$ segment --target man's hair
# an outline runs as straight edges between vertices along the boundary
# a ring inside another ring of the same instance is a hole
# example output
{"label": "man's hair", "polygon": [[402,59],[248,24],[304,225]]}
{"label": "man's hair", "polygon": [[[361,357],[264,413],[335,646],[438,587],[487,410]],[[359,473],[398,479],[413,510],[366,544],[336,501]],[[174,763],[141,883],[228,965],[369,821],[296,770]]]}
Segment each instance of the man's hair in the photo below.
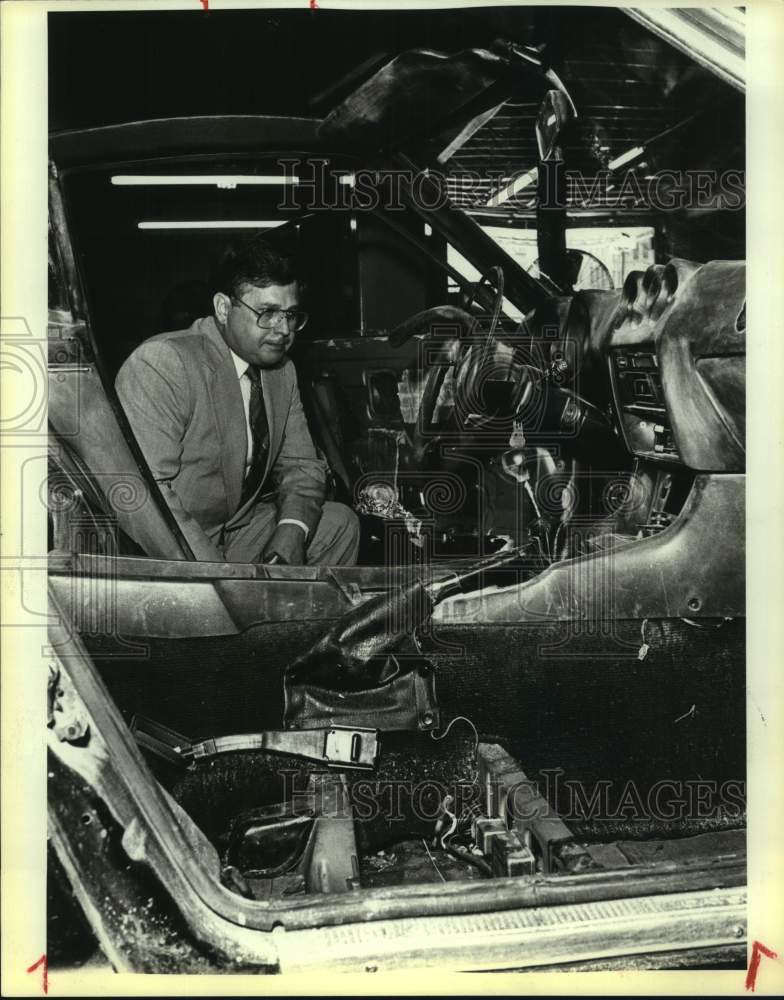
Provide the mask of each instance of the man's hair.
{"label": "man's hair", "polygon": [[298,280],[297,270],[293,257],[276,249],[258,235],[234,243],[226,250],[218,266],[213,283],[214,290],[237,298],[243,285],[250,285],[262,288],[272,285],[288,285]]}

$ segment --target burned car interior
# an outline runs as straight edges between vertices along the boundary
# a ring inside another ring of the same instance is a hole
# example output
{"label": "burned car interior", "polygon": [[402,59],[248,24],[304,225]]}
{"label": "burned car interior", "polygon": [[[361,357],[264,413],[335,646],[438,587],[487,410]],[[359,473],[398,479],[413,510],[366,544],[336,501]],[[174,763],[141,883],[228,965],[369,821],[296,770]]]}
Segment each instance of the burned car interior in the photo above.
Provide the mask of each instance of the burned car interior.
{"label": "burned car interior", "polygon": [[[147,121],[55,133],[50,144],[49,461],[50,601],[73,627],[56,632],[49,690],[52,867],[70,883],[94,879],[141,913],[143,898],[155,898],[156,914],[123,931],[115,914],[92,915],[91,928],[104,952],[139,969],[163,969],[175,935],[184,968],[307,967],[308,957],[281,943],[273,961],[249,936],[254,931],[300,931],[413,917],[454,917],[564,905],[616,906],[627,921],[690,891],[701,922],[694,945],[706,965],[738,959],[720,924],[734,916],[745,874],[745,549],[745,272],[742,215],[716,206],[667,213],[627,201],[579,212],[563,167],[596,171],[625,152],[612,136],[610,78],[599,93],[578,73],[576,57],[510,38],[452,52],[420,47],[362,65],[317,116],[222,115]],[[321,567],[198,562],[150,473],[113,388],[118,369],[141,340],[211,313],[210,269],[228,237],[254,229],[299,258],[310,319],[292,351],[311,434],[329,468],[328,497],[350,505],[361,521],[357,566]],[[743,154],[743,94],[674,50],[655,70],[666,83],[635,154],[639,178],[673,162],[672,128],[679,129],[678,166],[732,167]],[[534,173],[527,189],[507,194],[512,170],[471,194],[458,172],[506,126],[504,115],[526,118],[513,168]],[[646,228],[641,266],[616,265],[566,242],[575,227]],[[669,49],[641,25],[613,11],[612,31],[659,55]],[[100,836],[144,875],[112,874]],[[679,945],[667,935],[646,945],[664,966]],[[723,109],[722,142],[711,141],[718,98]],[[510,234],[530,248],[527,265],[510,250]],[[546,183],[560,193],[553,206],[542,203]],[[519,207],[538,190],[539,208]],[[727,893],[721,918],[711,907]]]}

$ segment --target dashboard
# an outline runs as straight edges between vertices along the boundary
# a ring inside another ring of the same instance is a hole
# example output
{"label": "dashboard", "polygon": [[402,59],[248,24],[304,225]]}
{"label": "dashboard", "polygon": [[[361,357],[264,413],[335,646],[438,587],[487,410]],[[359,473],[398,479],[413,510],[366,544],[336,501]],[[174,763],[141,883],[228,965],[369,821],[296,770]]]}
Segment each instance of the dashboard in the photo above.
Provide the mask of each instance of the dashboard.
{"label": "dashboard", "polygon": [[628,274],[622,289],[610,292],[577,292],[566,320],[565,338],[577,337],[587,360],[609,380],[609,406],[617,430],[629,454],[654,462],[681,464],[697,471],[742,472],[745,468],[745,383],[746,317],[745,262],[718,261],[702,264],[677,259]]}

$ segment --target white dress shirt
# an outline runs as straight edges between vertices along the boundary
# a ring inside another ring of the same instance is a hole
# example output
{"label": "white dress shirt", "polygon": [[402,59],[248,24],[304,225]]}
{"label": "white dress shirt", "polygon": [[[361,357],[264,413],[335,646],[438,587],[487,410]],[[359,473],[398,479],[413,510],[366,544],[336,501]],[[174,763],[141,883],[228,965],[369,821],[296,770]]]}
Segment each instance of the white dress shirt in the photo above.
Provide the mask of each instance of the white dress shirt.
{"label": "white dress shirt", "polygon": [[248,473],[252,458],[252,435],[249,412],[251,389],[252,383],[247,374],[248,364],[234,352],[230,348],[230,351],[240,386],[246,423],[246,437],[247,443],[245,465],[245,475]]}
{"label": "white dress shirt", "polygon": [[[250,400],[252,383],[247,373],[249,365],[230,348],[230,351],[239,383],[242,397],[246,426],[246,437],[247,443],[245,465],[245,475],[247,476],[252,459],[253,445],[253,440],[250,422]],[[307,539],[309,528],[304,522],[293,518],[283,518],[277,524],[297,524],[304,532]]]}

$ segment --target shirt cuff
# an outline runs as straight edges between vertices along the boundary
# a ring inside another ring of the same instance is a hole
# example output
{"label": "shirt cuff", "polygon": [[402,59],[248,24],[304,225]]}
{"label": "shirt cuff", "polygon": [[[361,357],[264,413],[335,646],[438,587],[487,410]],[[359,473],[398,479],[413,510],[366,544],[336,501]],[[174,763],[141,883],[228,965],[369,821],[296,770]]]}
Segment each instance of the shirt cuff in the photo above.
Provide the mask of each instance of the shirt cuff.
{"label": "shirt cuff", "polygon": [[278,522],[278,526],[285,524],[293,524],[299,526],[303,530],[306,540],[310,532],[310,530],[307,524],[300,520],[292,518],[283,518]]}

